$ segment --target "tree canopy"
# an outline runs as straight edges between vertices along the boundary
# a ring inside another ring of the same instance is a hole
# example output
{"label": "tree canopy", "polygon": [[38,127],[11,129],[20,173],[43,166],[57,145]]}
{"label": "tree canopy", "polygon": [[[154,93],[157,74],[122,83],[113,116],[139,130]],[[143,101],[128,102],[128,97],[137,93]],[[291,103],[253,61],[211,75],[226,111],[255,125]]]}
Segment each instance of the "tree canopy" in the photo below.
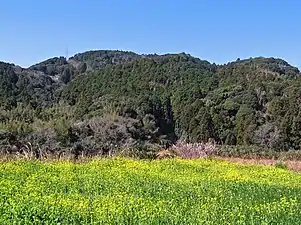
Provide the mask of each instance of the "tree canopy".
{"label": "tree canopy", "polygon": [[[299,69],[280,59],[260,57],[240,60],[223,65],[212,64],[207,61],[196,58],[184,53],[178,54],[156,55],[139,55],[132,52],[114,51],[92,51],[78,54],[68,59],[61,57],[50,59],[25,69],[16,66],[12,64],[0,63],[0,95],[2,115],[0,119],[5,123],[4,129],[16,122],[9,117],[28,106],[33,113],[32,117],[38,118],[45,122],[59,119],[52,109],[57,108],[72,108],[72,115],[64,116],[68,124],[100,117],[114,113],[119,117],[137,120],[158,143],[166,141],[170,143],[180,139],[195,142],[214,140],[219,144],[234,145],[259,145],[277,150],[300,149],[301,141],[300,127],[301,82]],[[23,121],[35,131],[36,127],[32,123]]]}

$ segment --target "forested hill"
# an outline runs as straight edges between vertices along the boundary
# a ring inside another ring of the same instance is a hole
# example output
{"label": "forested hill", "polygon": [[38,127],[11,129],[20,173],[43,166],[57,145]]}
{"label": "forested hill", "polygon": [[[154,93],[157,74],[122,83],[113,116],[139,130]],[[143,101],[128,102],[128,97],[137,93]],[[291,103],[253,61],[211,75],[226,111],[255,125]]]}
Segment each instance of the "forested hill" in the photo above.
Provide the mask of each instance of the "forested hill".
{"label": "forested hill", "polygon": [[299,70],[280,59],[259,57],[236,61],[223,65],[212,64],[184,53],[161,55],[141,55],[130,52],[102,50],[78,54],[68,59],[60,57],[50,59],[25,69],[12,64],[0,63],[0,94],[1,104],[0,121],[3,143],[6,143],[9,135],[16,141],[28,141],[48,149],[64,149],[80,145],[82,150],[100,152],[117,151],[125,146],[168,145],[180,139],[193,142],[213,140],[220,144],[229,145],[258,145],[278,150],[299,149],[301,142],[301,79]]}

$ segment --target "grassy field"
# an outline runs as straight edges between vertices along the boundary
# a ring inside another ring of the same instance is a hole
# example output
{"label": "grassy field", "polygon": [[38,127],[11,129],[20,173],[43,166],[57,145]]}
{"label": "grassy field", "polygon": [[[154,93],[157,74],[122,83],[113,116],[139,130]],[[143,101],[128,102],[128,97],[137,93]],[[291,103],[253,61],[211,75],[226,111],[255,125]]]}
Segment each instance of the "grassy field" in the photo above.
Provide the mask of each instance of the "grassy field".
{"label": "grassy field", "polygon": [[144,161],[121,159],[102,159],[76,165],[70,162],[55,162],[49,163],[16,161],[0,163],[0,224],[193,224],[301,224],[301,175],[282,169],[258,165],[246,165],[214,160],[178,160]]}

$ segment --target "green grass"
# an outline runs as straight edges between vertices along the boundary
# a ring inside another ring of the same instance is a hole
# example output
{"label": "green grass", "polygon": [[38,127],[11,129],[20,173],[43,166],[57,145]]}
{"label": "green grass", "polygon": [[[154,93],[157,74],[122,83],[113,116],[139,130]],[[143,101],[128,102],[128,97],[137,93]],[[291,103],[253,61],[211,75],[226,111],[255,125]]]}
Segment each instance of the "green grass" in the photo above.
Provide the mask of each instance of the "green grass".
{"label": "green grass", "polygon": [[56,162],[50,163],[15,161],[7,162],[0,164],[0,224],[163,224],[301,224],[301,175],[280,168],[260,166],[244,165],[212,160],[179,160],[143,161],[123,159],[99,159],[88,163],[74,164],[67,162]]}

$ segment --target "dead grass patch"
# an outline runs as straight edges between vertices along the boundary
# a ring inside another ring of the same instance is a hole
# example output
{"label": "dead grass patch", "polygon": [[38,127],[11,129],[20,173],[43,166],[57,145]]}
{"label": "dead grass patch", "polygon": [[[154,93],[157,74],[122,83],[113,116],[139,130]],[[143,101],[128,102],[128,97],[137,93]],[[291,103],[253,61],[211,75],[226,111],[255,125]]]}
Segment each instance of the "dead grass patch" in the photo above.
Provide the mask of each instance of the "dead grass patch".
{"label": "dead grass patch", "polygon": [[237,163],[248,164],[260,164],[270,166],[274,166],[278,163],[280,162],[286,165],[288,169],[297,172],[301,172],[301,161],[299,160],[283,160],[283,161],[275,159],[271,159],[255,158],[248,159],[233,157],[213,157],[216,159],[220,160],[224,160]]}

